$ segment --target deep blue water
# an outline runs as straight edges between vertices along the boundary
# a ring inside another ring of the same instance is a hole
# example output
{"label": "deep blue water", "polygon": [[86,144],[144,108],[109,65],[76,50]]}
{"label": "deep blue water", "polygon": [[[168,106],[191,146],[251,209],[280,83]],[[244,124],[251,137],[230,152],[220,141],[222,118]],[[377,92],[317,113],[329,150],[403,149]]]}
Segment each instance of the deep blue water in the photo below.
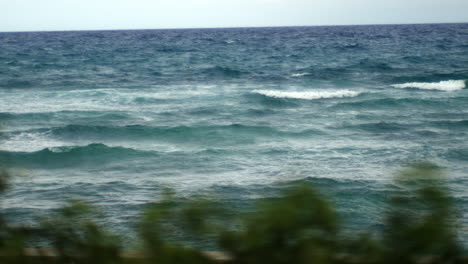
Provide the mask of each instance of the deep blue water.
{"label": "deep blue water", "polygon": [[386,197],[397,188],[391,181],[400,168],[412,162],[430,161],[443,168],[448,176],[447,184],[461,210],[459,217],[463,239],[468,241],[468,178],[468,89],[464,89],[468,78],[468,24],[441,24],[437,25],[403,25],[169,30],[0,33],[0,117],[1,123],[0,162],[15,175],[12,186],[5,197],[4,210],[14,221],[28,223],[37,215],[47,214],[71,197],[80,197],[96,204],[109,216],[105,223],[117,232],[128,232],[144,205],[156,198],[164,187],[173,187],[180,195],[214,193],[235,207],[241,208],[259,198],[274,196],[286,186],[299,181],[313,182],[337,205],[340,213],[346,216],[352,229],[368,230],[378,228],[383,216]]}

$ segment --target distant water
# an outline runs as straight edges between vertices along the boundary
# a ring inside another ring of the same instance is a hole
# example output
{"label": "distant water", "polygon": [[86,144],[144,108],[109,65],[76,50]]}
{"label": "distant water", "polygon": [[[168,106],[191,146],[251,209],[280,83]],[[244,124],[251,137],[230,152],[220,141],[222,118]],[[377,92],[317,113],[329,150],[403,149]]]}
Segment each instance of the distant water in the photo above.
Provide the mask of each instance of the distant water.
{"label": "distant water", "polygon": [[286,186],[299,181],[314,183],[337,205],[341,214],[347,217],[352,230],[378,229],[389,193],[399,188],[390,182],[398,169],[411,162],[430,161],[444,168],[449,177],[448,185],[462,211],[459,216],[464,241],[468,239],[468,90],[468,24],[441,24],[437,25],[405,25],[215,29],[0,33],[0,117],[1,123],[0,162],[16,174],[4,205],[7,215],[18,222],[29,223],[38,215],[49,213],[71,197],[81,197],[95,203],[109,216],[105,223],[117,232],[126,232],[131,229],[137,215],[144,205],[157,197],[163,187],[170,186],[183,195],[214,193],[235,207],[242,208],[259,198],[273,196]]}

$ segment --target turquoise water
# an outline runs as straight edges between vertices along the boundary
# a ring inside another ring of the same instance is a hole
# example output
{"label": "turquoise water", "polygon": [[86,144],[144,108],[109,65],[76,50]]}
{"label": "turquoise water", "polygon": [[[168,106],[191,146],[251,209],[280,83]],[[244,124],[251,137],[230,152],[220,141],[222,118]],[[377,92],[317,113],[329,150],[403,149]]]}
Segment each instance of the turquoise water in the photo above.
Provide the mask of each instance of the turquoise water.
{"label": "turquoise water", "polygon": [[468,198],[467,186],[468,160],[468,91],[465,86],[468,75],[468,24],[442,24],[438,25],[409,25],[320,27],[56,32],[0,33],[0,117],[1,123],[0,162],[16,175],[5,199],[6,215],[19,223],[31,223],[35,216],[49,213],[69,198],[80,197],[96,204],[108,217],[105,221],[114,231],[127,233],[144,205],[157,198],[164,187],[171,187],[184,196],[211,193],[240,209],[260,198],[275,196],[284,188],[299,181],[314,183],[337,205],[340,213],[347,217],[351,229],[379,229],[387,196],[399,188],[390,181],[400,168],[412,162],[430,161],[443,168],[448,176],[448,186],[462,210],[459,217],[463,239],[468,240],[467,218]]}

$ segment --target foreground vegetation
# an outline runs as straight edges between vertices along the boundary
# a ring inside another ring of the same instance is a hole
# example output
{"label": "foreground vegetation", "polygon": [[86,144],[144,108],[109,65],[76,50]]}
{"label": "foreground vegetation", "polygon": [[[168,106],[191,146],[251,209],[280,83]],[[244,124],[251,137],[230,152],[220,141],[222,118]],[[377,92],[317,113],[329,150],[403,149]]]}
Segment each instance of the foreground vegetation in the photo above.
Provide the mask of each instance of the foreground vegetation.
{"label": "foreground vegetation", "polygon": [[[118,236],[110,233],[93,221],[99,213],[83,202],[73,201],[50,217],[44,218],[34,227],[15,226],[6,222],[4,216],[0,214],[0,263],[84,263],[88,264],[137,263],[183,264],[224,262],[242,264],[266,263],[270,264],[291,263],[376,263],[465,263],[462,246],[457,240],[457,225],[454,218],[457,213],[445,188],[439,171],[430,164],[420,164],[403,171],[395,181],[403,190],[389,199],[387,214],[380,233],[350,234],[341,228],[340,221],[333,207],[312,187],[303,185],[290,189],[277,199],[259,203],[252,211],[241,213],[233,212],[211,199],[180,200],[168,190],[163,200],[149,205],[142,215],[137,226],[138,237],[143,249],[136,255],[130,256],[125,252]],[[189,245],[196,245],[198,241],[211,241],[226,257],[221,259],[210,256]],[[52,250],[26,250],[32,241],[46,241]],[[1,191],[6,190],[8,177],[7,172],[2,172],[0,186]]]}

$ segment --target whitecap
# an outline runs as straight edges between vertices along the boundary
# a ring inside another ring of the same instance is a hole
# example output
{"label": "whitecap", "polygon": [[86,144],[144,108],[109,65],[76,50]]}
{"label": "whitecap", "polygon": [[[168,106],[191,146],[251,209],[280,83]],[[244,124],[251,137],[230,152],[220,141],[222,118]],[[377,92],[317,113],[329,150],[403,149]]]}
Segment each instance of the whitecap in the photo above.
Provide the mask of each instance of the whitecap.
{"label": "whitecap", "polygon": [[415,82],[391,85],[392,87],[399,88],[414,88],[428,90],[452,91],[460,90],[465,88],[466,87],[465,82],[464,80],[447,80],[449,81],[431,82]]}
{"label": "whitecap", "polygon": [[347,90],[323,91],[288,91],[266,90],[255,90],[251,93],[255,93],[270,97],[277,98],[281,98],[300,99],[309,100],[320,99],[333,98],[354,97],[359,95],[360,93],[355,91]]}
{"label": "whitecap", "polygon": [[300,77],[308,75],[310,75],[310,73],[297,73],[290,75],[293,77]]}
{"label": "whitecap", "polygon": [[52,148],[61,147],[67,144],[62,141],[57,140],[50,138],[47,132],[34,133],[32,132],[23,132],[16,135],[12,135],[7,139],[2,142],[0,149],[1,151],[24,152],[33,152],[48,148]]}

